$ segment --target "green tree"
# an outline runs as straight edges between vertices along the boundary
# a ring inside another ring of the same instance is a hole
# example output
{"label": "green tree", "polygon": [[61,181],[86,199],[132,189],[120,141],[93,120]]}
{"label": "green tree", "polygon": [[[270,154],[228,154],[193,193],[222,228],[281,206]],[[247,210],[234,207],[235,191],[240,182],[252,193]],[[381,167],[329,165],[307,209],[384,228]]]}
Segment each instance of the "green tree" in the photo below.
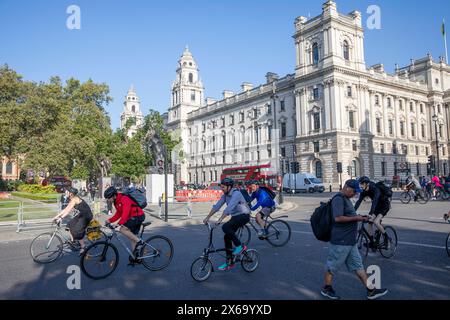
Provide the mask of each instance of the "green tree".
{"label": "green tree", "polygon": [[125,177],[129,177],[135,179],[145,174],[146,158],[143,152],[140,144],[138,140],[133,139],[126,143],[122,144],[118,144],[114,153],[112,156],[112,173],[118,176]]}

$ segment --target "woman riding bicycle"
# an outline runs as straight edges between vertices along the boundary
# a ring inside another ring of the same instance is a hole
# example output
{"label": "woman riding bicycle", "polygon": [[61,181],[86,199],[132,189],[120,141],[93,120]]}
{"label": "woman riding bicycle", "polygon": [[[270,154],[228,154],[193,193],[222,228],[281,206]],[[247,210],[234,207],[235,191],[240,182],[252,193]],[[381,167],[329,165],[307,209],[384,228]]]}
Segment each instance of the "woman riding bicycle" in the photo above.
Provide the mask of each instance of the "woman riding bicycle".
{"label": "woman riding bicycle", "polygon": [[80,255],[84,252],[85,248],[84,238],[86,229],[93,217],[92,211],[87,203],[77,195],[79,190],[71,187],[67,189],[69,196],[70,201],[66,208],[56,215],[53,220],[56,221],[65,217],[74,209],[78,210],[79,214],[68,222],[67,226],[69,229],[72,241],[79,241],[80,245]]}
{"label": "woman riding bicycle", "polygon": [[[225,234],[224,239],[226,251],[226,262],[217,269],[224,271],[230,270],[234,266],[233,261],[233,255],[238,255],[248,248],[244,245],[243,245],[235,233],[238,229],[248,223],[250,219],[250,210],[247,203],[240,190],[232,187],[235,185],[233,180],[229,178],[226,178],[221,181],[220,186],[224,194],[216,204],[212,208],[208,216],[203,220],[203,224],[207,224],[212,215],[219,211],[226,202],[227,206],[221,217],[216,224],[219,225],[226,216],[230,215],[231,219],[223,225],[222,229]],[[232,244],[236,245],[234,251],[232,249]]]}

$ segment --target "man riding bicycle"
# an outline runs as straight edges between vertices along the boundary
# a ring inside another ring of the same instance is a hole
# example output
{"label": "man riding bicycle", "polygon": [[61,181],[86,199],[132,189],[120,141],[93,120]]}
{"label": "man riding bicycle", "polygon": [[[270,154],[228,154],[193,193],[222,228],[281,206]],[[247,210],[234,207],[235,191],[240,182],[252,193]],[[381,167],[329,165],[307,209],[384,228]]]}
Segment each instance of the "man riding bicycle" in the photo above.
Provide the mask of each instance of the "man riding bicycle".
{"label": "man riding bicycle", "polygon": [[[203,221],[204,224],[207,224],[212,215],[219,211],[226,202],[227,206],[221,217],[216,224],[219,225],[226,216],[230,215],[231,219],[222,226],[222,229],[225,234],[224,238],[226,253],[226,262],[218,268],[221,271],[227,271],[234,267],[233,259],[233,255],[238,255],[248,248],[244,245],[243,245],[235,233],[238,229],[248,223],[250,219],[250,210],[247,203],[240,190],[234,187],[234,182],[231,178],[226,178],[221,181],[220,186],[223,192],[224,193],[220,199],[212,208],[209,214]],[[232,244],[236,245],[234,251],[232,249]]]}
{"label": "man riding bicycle", "polygon": [[[384,196],[380,189],[376,186],[374,182],[371,182],[369,178],[363,175],[359,180],[363,192],[361,192],[358,200],[355,205],[355,212],[357,210],[364,199],[368,196],[372,201],[371,208],[369,214],[370,219],[376,227],[382,234],[384,238],[384,243],[388,243],[388,238],[384,228],[381,224],[381,220],[385,217],[387,213],[390,209],[390,203],[388,198]],[[373,228],[371,224],[369,224],[370,243],[370,247],[374,249],[374,243],[373,234],[374,236]]]}
{"label": "man riding bicycle", "polygon": [[[142,224],[145,219],[145,215],[142,209],[129,197],[118,192],[114,185],[105,190],[104,195],[106,200],[113,203],[116,209],[116,214],[104,223],[107,225],[116,221],[119,220],[118,224],[121,226],[117,230],[131,240],[133,254],[136,256],[140,246],[143,244],[136,235],[138,234]],[[131,255],[130,257],[130,263],[133,262]]]}
{"label": "man riding bicycle", "polygon": [[421,193],[422,187],[422,186],[420,182],[415,178],[414,174],[412,174],[407,178],[406,183],[406,188],[413,191],[414,193],[414,201],[417,201],[418,195],[420,191]]}
{"label": "man riding bicycle", "polygon": [[276,210],[276,205],[274,201],[270,195],[264,190],[260,186],[259,181],[253,180],[248,183],[252,191],[251,196],[251,201],[257,198],[257,203],[251,207],[251,211],[254,211],[261,207],[263,208],[257,213],[255,218],[261,229],[258,233],[259,238],[267,236],[267,232],[265,223],[264,219]]}

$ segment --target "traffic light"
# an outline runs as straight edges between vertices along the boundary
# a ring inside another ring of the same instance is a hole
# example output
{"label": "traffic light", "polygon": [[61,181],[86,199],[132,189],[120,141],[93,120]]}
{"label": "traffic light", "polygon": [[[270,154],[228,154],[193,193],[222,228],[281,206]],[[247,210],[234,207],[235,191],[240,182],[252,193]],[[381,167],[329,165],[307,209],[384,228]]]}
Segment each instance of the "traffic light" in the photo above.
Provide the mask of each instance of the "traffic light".
{"label": "traffic light", "polygon": [[160,159],[160,160],[157,161],[158,174],[164,174],[164,161]]}
{"label": "traffic light", "polygon": [[299,163],[297,162],[291,162],[291,173],[295,174],[299,173]]}
{"label": "traffic light", "polygon": [[342,169],[342,162],[338,162],[337,165],[337,173],[342,173],[343,172]]}

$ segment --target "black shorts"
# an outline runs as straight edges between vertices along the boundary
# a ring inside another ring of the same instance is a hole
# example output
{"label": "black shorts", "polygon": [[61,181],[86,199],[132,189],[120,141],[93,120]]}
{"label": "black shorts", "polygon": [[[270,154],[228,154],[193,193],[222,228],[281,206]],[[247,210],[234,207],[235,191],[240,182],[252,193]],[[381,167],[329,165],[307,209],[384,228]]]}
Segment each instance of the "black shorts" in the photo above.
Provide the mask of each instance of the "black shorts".
{"label": "black shorts", "polygon": [[84,238],[86,229],[92,219],[92,217],[79,217],[77,216],[67,223],[67,227],[68,227],[71,234],[73,236],[74,240],[81,240]]}
{"label": "black shorts", "polygon": [[143,215],[130,218],[124,225],[126,227],[134,234],[136,235],[139,233],[140,229],[141,226],[145,219],[145,215],[143,213]]}

